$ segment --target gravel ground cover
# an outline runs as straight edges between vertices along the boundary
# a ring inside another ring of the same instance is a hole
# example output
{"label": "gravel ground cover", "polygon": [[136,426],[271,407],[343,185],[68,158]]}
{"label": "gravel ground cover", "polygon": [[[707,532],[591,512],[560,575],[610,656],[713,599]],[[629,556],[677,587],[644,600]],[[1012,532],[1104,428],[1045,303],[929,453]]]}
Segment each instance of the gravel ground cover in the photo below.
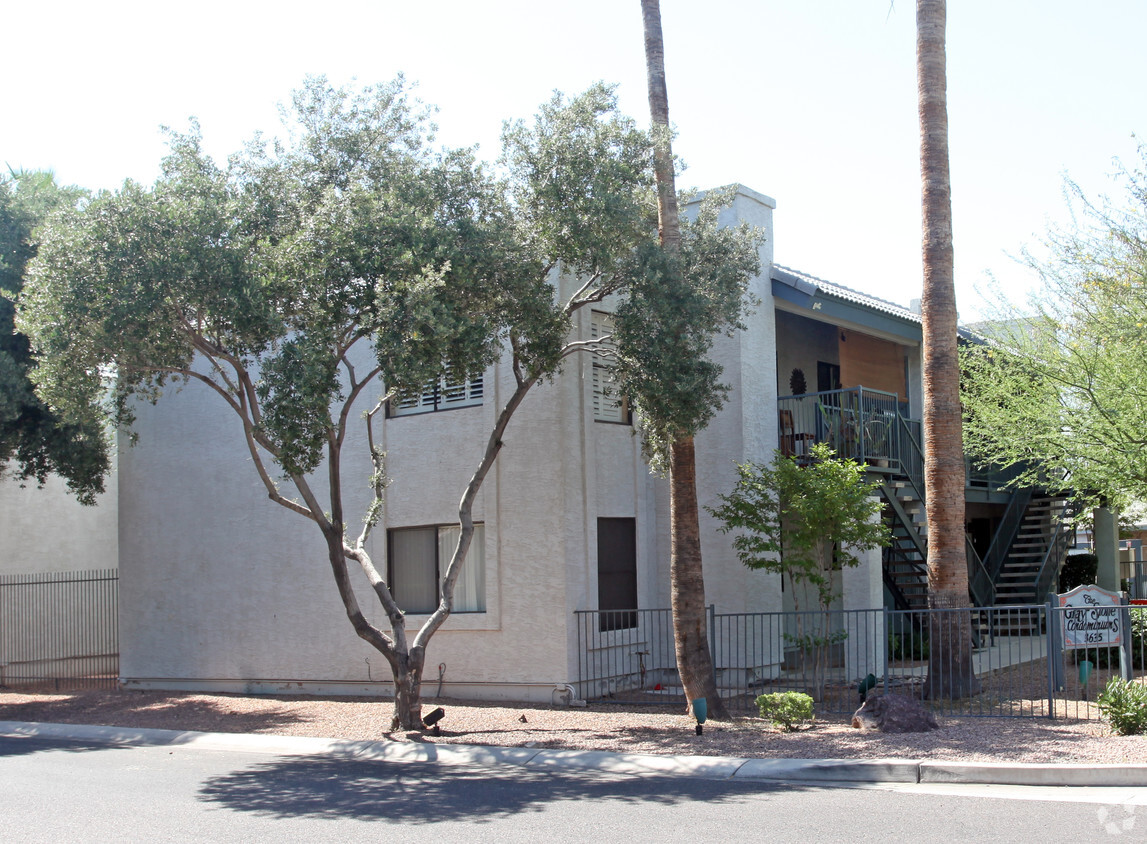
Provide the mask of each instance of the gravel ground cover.
{"label": "gravel ground cover", "polygon": [[693,719],[674,708],[591,704],[583,709],[425,698],[424,714],[436,705],[445,708],[440,735],[389,731],[391,703],[375,698],[332,698],[123,691],[88,691],[33,695],[0,690],[0,721],[27,721],[223,732],[243,732],[367,740],[382,740],[595,750],[648,754],[712,755],[773,758],[889,758],[1040,763],[1147,763],[1147,736],[1115,737],[1103,722],[1038,718],[940,717],[940,731],[898,736],[850,728],[847,717],[819,718],[811,728],[783,734],[759,717],[740,717],[728,722],[708,722],[702,736],[695,735]]}

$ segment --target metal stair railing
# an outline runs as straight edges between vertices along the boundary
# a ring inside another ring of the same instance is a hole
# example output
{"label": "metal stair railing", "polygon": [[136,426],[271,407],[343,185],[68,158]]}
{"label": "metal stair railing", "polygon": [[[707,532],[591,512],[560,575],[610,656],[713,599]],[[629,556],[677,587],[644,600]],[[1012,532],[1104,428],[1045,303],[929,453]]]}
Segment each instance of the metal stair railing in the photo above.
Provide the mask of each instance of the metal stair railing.
{"label": "metal stair railing", "polygon": [[899,462],[902,474],[912,485],[919,501],[925,501],[924,462],[923,450],[915,435],[915,431],[920,429],[918,422],[898,415],[897,430],[896,457]]}
{"label": "metal stair railing", "polygon": [[926,543],[917,530],[912,519],[904,509],[902,504],[894,489],[882,482],[878,488],[886,504],[886,510],[891,513],[891,526],[893,531],[897,525],[903,530],[905,537],[920,556],[921,561],[917,562],[909,558],[892,559],[894,552],[892,548],[887,549],[883,556],[882,577],[897,606],[903,609],[914,609],[901,589],[899,584],[889,570],[890,564],[898,564],[915,570],[918,577],[927,578]]}
{"label": "metal stair railing", "polygon": [[966,535],[965,542],[969,571],[969,591],[975,606],[982,607],[990,607],[995,605],[996,597],[995,583],[984,563],[975,549],[970,537]]}
{"label": "metal stair railing", "polygon": [[1035,581],[1036,588],[1035,592],[1036,596],[1048,594],[1053,580],[1057,574],[1071,536],[1068,526],[1070,519],[1075,513],[1074,509],[1070,504],[1065,502],[1058,516],[1051,516],[1055,521],[1055,531],[1041,562],[1039,571]]}
{"label": "metal stair railing", "polygon": [[986,553],[983,558],[983,564],[994,587],[1013,544],[1017,537],[1033,493],[1032,488],[1024,488],[1014,492],[1011,497]]}

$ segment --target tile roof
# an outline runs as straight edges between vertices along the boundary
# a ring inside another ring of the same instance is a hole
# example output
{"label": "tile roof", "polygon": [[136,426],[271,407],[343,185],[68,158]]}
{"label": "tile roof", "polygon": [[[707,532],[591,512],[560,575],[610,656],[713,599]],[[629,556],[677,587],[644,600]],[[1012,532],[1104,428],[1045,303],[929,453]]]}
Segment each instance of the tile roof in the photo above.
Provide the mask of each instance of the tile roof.
{"label": "tile roof", "polygon": [[908,308],[799,271],[774,263],[772,271],[772,279],[803,290],[808,293],[816,292],[876,310],[914,322],[921,323],[921,316]]}
{"label": "tile roof", "polygon": [[[772,280],[789,286],[811,297],[817,295],[831,297],[917,324],[922,324],[922,316],[906,307],[825,280],[779,264],[773,264],[771,275]],[[960,337],[966,340],[981,343],[985,340],[980,334],[961,325],[957,330]]]}

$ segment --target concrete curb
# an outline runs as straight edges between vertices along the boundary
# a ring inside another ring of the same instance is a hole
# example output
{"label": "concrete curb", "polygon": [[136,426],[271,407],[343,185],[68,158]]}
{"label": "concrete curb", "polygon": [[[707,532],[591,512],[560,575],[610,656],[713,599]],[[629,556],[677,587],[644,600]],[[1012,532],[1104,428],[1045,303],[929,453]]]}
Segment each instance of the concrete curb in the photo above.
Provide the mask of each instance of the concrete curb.
{"label": "concrete curb", "polygon": [[1147,785],[1147,764],[1097,764],[1093,765],[1067,764],[956,763],[924,761],[919,764],[920,783],[934,783],[1051,786],[1119,787],[1126,786],[1141,787]]}
{"label": "concrete curb", "polygon": [[892,759],[809,759],[696,756],[668,756],[509,747],[348,740],[256,734],[216,733],[49,723],[0,721],[0,737],[79,741],[112,746],[172,746],[225,751],[244,751],[296,756],[322,755],[349,759],[484,766],[513,765],[552,771],[596,771],[622,775],[689,776],[698,778],[790,782],[980,784],[1032,786],[1147,786],[1147,764],[1112,765],[979,763],[965,763]]}
{"label": "concrete curb", "polygon": [[914,783],[919,781],[919,763],[911,760],[895,759],[799,759],[782,758],[778,759],[750,759],[735,774],[736,779],[756,779],[790,781],[856,782],[871,783],[879,782]]}

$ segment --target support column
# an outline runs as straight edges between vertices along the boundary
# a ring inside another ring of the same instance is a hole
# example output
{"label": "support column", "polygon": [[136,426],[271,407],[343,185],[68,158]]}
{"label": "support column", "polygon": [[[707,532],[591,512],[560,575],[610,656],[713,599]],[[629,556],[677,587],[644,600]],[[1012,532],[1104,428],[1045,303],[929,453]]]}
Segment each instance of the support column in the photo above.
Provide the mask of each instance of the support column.
{"label": "support column", "polygon": [[1115,513],[1107,507],[1098,507],[1093,512],[1094,550],[1098,561],[1096,583],[1102,588],[1116,592],[1120,591],[1118,540],[1118,520]]}
{"label": "support column", "polygon": [[[845,612],[844,627],[849,637],[844,641],[846,671],[850,681],[859,681],[872,672],[878,679],[884,675],[887,652],[887,641],[883,615],[884,597],[882,567],[882,549],[875,548],[857,555],[860,562],[858,566],[842,568],[842,606]],[[878,521],[880,516],[878,511],[872,521]]]}

